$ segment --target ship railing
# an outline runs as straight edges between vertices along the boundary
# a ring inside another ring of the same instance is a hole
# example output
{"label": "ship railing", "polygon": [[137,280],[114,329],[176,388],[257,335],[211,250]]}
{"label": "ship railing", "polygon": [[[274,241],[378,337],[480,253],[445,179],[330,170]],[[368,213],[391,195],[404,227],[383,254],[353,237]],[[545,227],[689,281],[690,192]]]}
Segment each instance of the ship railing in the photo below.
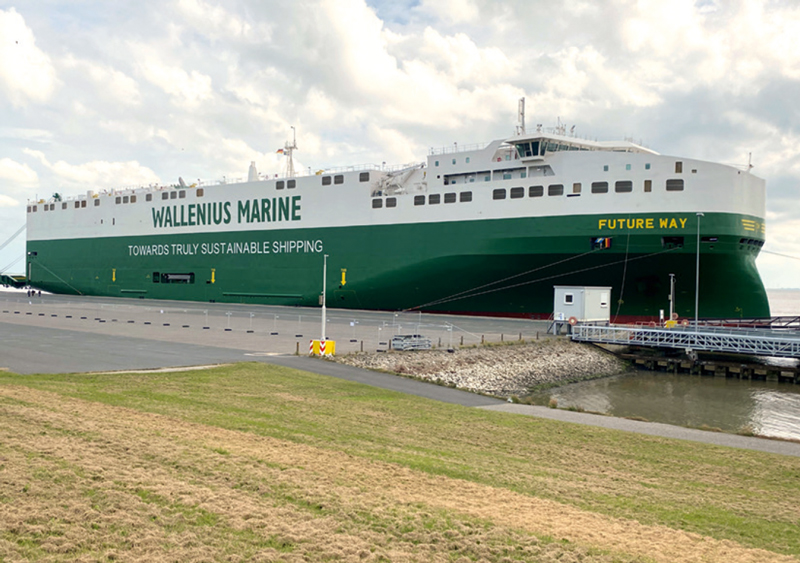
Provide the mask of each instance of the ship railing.
{"label": "ship railing", "polygon": [[[202,180],[186,181],[186,186],[180,186],[177,182],[173,184],[167,184],[131,185],[95,191],[93,197],[125,195],[130,195],[143,192],[155,192],[174,189],[188,189],[233,184],[246,183],[246,178],[224,178],[213,180]],[[310,173],[306,171],[296,171],[294,178],[343,172],[360,172],[364,171],[397,172],[419,168],[424,168],[425,162],[416,162],[396,165],[387,165],[365,164],[342,167],[326,168]],[[52,203],[57,201],[70,202],[88,199],[85,193],[79,195],[62,197],[59,201],[52,197],[29,200],[27,205],[33,205],[39,203]],[[259,180],[270,181],[284,179],[285,175],[275,174],[259,174]]]}
{"label": "ship railing", "polygon": [[455,142],[453,145],[436,148],[437,147],[431,147],[428,154],[432,156],[436,155],[456,153],[471,151],[482,150],[486,148],[491,143],[480,143],[464,145],[459,145]]}
{"label": "ship railing", "polygon": [[383,164],[379,165],[371,164],[366,164],[342,167],[325,168],[316,173],[318,175],[341,172],[373,171],[386,172],[395,172],[422,166],[424,166],[425,163],[415,162],[396,165],[389,165]]}

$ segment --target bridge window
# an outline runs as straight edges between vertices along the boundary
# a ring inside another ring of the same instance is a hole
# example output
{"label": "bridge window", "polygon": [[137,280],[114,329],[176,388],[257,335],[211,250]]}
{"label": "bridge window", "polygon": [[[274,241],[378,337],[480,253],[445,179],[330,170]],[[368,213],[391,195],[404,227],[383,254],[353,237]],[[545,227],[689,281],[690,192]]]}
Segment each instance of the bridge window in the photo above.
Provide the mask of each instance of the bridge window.
{"label": "bridge window", "polygon": [[[204,195],[204,189],[202,188],[197,188],[196,192],[196,197],[203,197]],[[150,201],[150,199],[147,200]]]}
{"label": "bridge window", "polygon": [[495,200],[499,200],[506,199],[506,190],[501,188],[499,189],[494,189],[493,192],[493,199]]}
{"label": "bridge window", "polygon": [[334,184],[343,184],[344,181],[343,176],[344,175],[335,175],[334,178]]}
{"label": "bridge window", "polygon": [[67,204],[68,203],[64,202],[62,204],[62,210],[67,209]]}
{"label": "bridge window", "polygon": [[561,196],[564,192],[564,188],[563,184],[548,185],[548,196]]}
{"label": "bridge window", "polygon": [[523,198],[525,194],[525,191],[523,187],[515,187],[510,189],[510,197],[513,199]]}
{"label": "bridge window", "polygon": [[323,186],[330,185],[331,185],[331,177],[329,176],[323,176],[321,181]]}
{"label": "bridge window", "polygon": [[167,192],[163,192],[162,195],[162,200],[168,200],[169,198],[169,193]]}
{"label": "bridge window", "polygon": [[121,202],[121,197],[119,196],[118,195],[115,199],[115,203],[118,204],[122,203]]}
{"label": "bridge window", "polygon": [[423,195],[419,195],[414,197],[414,205],[417,206],[424,205],[425,203],[425,196]]}
{"label": "bridge window", "polygon": [[172,199],[176,199],[178,194],[177,192],[173,191],[171,192],[169,192],[169,198]]}
{"label": "bridge window", "polygon": [[530,186],[529,189],[529,197],[542,197],[544,193],[544,187],[540,185],[536,186]]}
{"label": "bridge window", "polygon": [[682,173],[682,162],[680,161],[676,161],[675,164],[675,173]]}
{"label": "bridge window", "polygon": [[457,198],[456,194],[457,193],[454,192],[450,193],[445,193],[444,198],[444,202],[445,204],[450,203],[455,203]]}
{"label": "bridge window", "polygon": [[390,197],[386,199],[386,207],[389,208],[394,208],[397,206],[397,202],[396,198],[392,197]]}
{"label": "bridge window", "polygon": [[525,142],[523,143],[519,143],[516,145],[518,153],[522,158],[529,157],[533,156],[533,154],[530,142]]}
{"label": "bridge window", "polygon": [[645,180],[644,183],[644,192],[651,192],[652,190],[652,180]]}
{"label": "bridge window", "polygon": [[130,197],[128,196],[123,196],[123,204],[128,204],[130,201]]}
{"label": "bridge window", "polygon": [[[146,202],[148,202],[152,201],[152,194],[146,194]],[[199,190],[198,191],[198,196],[201,195],[200,193],[202,190],[203,189]]]}
{"label": "bridge window", "polygon": [[368,182],[370,178],[370,173],[368,172],[361,172],[359,176],[359,181],[362,182]]}
{"label": "bridge window", "polygon": [[288,180],[287,183],[287,188],[290,189],[294,189],[296,186],[296,180]]}
{"label": "bridge window", "polygon": [[591,185],[591,193],[608,193],[608,182],[593,182]]}
{"label": "bridge window", "polygon": [[460,192],[460,202],[471,202],[472,200],[472,192],[470,191],[466,191],[464,192]]}
{"label": "bridge window", "polygon": [[372,200],[372,207],[373,209],[382,208],[383,206],[383,200],[379,198],[377,198]]}
{"label": "bridge window", "polygon": [[100,201],[99,199],[95,199],[94,202],[94,206],[98,206],[100,205]]}
{"label": "bridge window", "polygon": [[430,194],[429,196],[428,203],[432,205],[435,204],[439,204],[440,202],[440,194]]}
{"label": "bridge window", "polygon": [[181,190],[178,192],[179,198],[183,199],[186,197],[186,193],[185,190]]}
{"label": "bridge window", "polygon": [[277,190],[281,190],[284,189],[285,185],[285,181],[277,181],[276,184],[276,188]]}

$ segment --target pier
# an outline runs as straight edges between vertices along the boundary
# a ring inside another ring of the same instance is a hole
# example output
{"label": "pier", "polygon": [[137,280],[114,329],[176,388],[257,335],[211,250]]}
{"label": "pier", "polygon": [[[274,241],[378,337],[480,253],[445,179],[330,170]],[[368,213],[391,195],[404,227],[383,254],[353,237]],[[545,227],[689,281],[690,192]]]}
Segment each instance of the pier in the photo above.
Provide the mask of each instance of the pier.
{"label": "pier", "polygon": [[800,332],[789,329],[765,329],[718,326],[695,326],[666,328],[658,327],[579,324],[571,328],[571,337],[573,341],[629,346],[635,346],[683,350],[692,358],[698,352],[710,352],[754,356],[787,358],[796,359],[800,358]]}

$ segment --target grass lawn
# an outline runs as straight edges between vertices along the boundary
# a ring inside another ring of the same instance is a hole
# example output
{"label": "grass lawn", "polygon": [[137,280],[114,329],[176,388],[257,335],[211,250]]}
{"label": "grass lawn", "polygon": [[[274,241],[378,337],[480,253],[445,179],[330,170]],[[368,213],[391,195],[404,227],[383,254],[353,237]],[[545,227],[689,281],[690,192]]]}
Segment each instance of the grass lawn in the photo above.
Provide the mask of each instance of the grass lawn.
{"label": "grass lawn", "polygon": [[799,561],[800,550],[800,459],[672,440],[450,405],[295,370],[261,364],[239,364],[202,371],[103,375],[18,375],[0,372],[0,561],[36,560],[263,561],[743,561]]}

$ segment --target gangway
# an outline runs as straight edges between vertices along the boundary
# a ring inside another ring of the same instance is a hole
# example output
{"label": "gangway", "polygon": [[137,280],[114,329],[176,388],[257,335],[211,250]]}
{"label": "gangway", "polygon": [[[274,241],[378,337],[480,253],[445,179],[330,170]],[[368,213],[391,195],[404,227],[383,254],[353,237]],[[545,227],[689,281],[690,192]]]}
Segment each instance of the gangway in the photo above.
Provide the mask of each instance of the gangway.
{"label": "gangway", "polygon": [[720,352],[756,356],[765,356],[791,358],[800,358],[800,335],[797,331],[776,329],[749,329],[729,327],[694,326],[669,328],[614,325],[601,326],[584,324],[579,324],[572,327],[571,337],[572,341],[620,345],[678,349],[693,352]]}

